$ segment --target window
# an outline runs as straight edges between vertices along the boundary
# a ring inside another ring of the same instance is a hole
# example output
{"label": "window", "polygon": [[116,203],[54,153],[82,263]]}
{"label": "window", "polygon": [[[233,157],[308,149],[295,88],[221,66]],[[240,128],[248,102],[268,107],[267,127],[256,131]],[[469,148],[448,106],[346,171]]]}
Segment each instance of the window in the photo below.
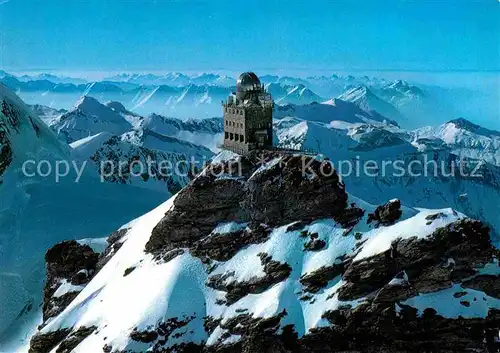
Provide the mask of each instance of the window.
{"label": "window", "polygon": [[235,114],[235,110],[233,108],[232,113]]}
{"label": "window", "polygon": [[225,139],[228,139],[229,135],[229,133],[227,132],[225,132]]}
{"label": "window", "polygon": [[234,138],[234,137],[233,133],[228,134],[230,135],[230,140],[233,140]]}
{"label": "window", "polygon": [[233,120],[232,125],[234,128],[235,126],[235,122]]}
{"label": "window", "polygon": [[240,135],[240,141],[243,142],[244,142],[244,136],[242,135]]}
{"label": "window", "polygon": [[239,139],[239,135],[237,134],[235,134],[235,141],[238,141]]}
{"label": "window", "polygon": [[240,110],[240,115],[243,115],[243,110]]}

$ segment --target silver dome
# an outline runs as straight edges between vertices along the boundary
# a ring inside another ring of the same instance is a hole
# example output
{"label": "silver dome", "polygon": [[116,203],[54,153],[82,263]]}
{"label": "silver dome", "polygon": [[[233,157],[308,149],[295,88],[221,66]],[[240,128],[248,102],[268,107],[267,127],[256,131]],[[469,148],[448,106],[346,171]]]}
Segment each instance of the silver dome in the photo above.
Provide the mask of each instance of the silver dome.
{"label": "silver dome", "polygon": [[259,79],[255,73],[251,72],[243,72],[239,77],[237,81],[237,92],[244,92],[260,90],[261,88],[261,83]]}

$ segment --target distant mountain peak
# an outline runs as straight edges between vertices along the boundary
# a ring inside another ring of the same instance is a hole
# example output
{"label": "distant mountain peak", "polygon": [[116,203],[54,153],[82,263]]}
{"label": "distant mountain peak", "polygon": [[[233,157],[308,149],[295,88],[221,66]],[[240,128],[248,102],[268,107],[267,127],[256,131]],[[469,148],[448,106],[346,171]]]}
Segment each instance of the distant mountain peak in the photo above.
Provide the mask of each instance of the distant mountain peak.
{"label": "distant mountain peak", "polygon": [[404,118],[399,111],[391,104],[378,96],[370,90],[367,86],[363,85],[359,85],[350,89],[338,97],[341,100],[353,103],[357,105],[360,108],[368,112],[375,111],[388,118],[396,121],[400,121]]}
{"label": "distant mountain peak", "polygon": [[462,117],[458,117],[460,118],[454,119],[449,121],[446,125],[451,124],[453,124],[456,128],[468,131],[479,135],[488,136],[500,136],[500,132],[498,131],[488,129],[476,124],[475,124],[468,120]]}
{"label": "distant mountain peak", "polygon": [[390,83],[383,88],[384,89],[391,89],[404,94],[416,96],[425,96],[425,94],[423,90],[416,86],[408,83],[407,81],[403,80],[397,80],[391,83]]}
{"label": "distant mountain peak", "polygon": [[367,86],[363,85],[358,85],[348,90],[342,94],[339,98],[340,99],[353,102],[353,101],[358,100],[364,98],[369,98],[374,97],[379,98],[375,96],[375,95]]}
{"label": "distant mountain peak", "polygon": [[81,97],[72,109],[58,118],[51,127],[64,140],[69,143],[94,135],[100,132],[108,132],[116,135],[124,133],[132,128],[132,123],[127,120],[128,113],[120,103],[112,102],[111,107],[103,104],[93,97],[85,95]]}
{"label": "distant mountain peak", "polygon": [[462,117],[448,121],[449,124],[454,124],[455,126],[469,130],[476,130],[481,127],[480,126],[475,124],[468,120]]}
{"label": "distant mountain peak", "polygon": [[96,108],[103,106],[98,100],[90,96],[86,95],[83,95],[75,104],[74,109],[79,109],[83,111],[87,111],[87,110],[91,111]]}

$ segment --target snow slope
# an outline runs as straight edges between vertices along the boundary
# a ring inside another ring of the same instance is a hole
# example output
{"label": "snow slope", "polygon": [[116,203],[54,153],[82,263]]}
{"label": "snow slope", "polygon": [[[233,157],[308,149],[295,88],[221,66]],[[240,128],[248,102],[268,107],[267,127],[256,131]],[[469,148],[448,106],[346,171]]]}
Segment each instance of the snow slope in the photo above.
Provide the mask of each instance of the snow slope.
{"label": "snow slope", "polygon": [[203,146],[215,152],[219,151],[218,145],[221,143],[224,129],[223,126],[223,119],[219,118],[211,118],[195,120],[196,119],[183,120],[167,117],[156,114],[152,114],[142,120],[141,128],[150,130],[160,134],[173,137]]}
{"label": "snow slope", "polygon": [[441,147],[447,147],[456,155],[468,158],[483,160],[496,166],[500,166],[500,132],[483,128],[463,118],[459,118],[437,127],[426,127],[415,130],[412,134],[414,139],[414,144],[422,148],[426,148],[427,144],[425,139],[438,139],[441,143]]}

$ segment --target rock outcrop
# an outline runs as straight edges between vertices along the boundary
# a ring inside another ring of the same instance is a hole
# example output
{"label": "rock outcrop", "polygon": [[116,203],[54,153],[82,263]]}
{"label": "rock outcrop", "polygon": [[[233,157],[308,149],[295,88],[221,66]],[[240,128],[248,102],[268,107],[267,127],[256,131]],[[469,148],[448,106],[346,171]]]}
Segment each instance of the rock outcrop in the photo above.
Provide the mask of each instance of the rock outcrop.
{"label": "rock outcrop", "polygon": [[400,218],[402,214],[401,205],[400,200],[394,199],[383,205],[376,208],[375,213],[369,214],[368,221],[369,222],[375,221],[377,226],[382,225],[387,226],[393,224]]}
{"label": "rock outcrop", "polygon": [[188,246],[206,236],[221,222],[250,222],[250,230],[260,232],[257,228],[261,224],[276,226],[287,224],[299,220],[308,222],[320,218],[330,217],[345,218],[347,203],[347,194],[330,162],[317,160],[313,157],[300,155],[291,155],[269,152],[255,152],[247,157],[242,157],[236,161],[210,165],[201,175],[179,193],[174,202],[174,210],[166,214],[164,219],[154,228],[152,235],[146,246],[146,251],[156,254],[181,246]]}
{"label": "rock outcrop", "polygon": [[88,245],[81,245],[76,240],[60,242],[48,250],[45,256],[47,275],[44,291],[43,320],[45,321],[52,317],[56,316],[65,309],[68,304],[74,299],[81,290],[83,285],[87,284],[93,276],[95,272],[99,254],[95,253]]}

